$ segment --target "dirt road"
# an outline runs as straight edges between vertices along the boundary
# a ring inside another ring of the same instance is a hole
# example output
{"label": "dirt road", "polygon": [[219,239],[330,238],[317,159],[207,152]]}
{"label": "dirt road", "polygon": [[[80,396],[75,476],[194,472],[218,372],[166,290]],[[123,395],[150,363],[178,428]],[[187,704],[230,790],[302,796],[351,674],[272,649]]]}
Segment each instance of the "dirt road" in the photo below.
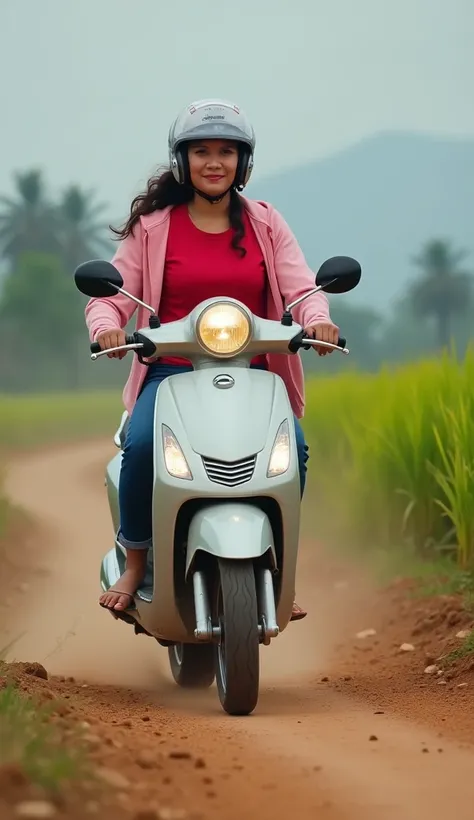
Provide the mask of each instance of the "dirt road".
{"label": "dirt road", "polygon": [[74,714],[92,725],[97,761],[128,778],[118,790],[124,816],[156,804],[185,809],[193,817],[226,820],[241,818],[322,820],[418,820],[424,816],[437,820],[450,814],[458,820],[472,820],[474,800],[474,752],[469,745],[443,740],[414,723],[386,714],[374,716],[374,709],[317,685],[318,678],[325,674],[335,644],[347,635],[348,621],[366,594],[361,587],[344,594],[322,580],[309,545],[302,555],[298,598],[311,609],[305,622],[293,624],[263,654],[262,690],[258,709],[251,718],[237,719],[222,715],[214,688],[199,696],[184,694],[172,685],[168,672],[166,650],[109,617],[97,604],[100,555],[110,546],[112,536],[103,484],[103,465],[114,449],[108,442],[81,445],[18,459],[11,465],[6,486],[9,496],[38,519],[38,537],[33,546],[40,572],[25,567],[24,588],[2,612],[2,638],[22,635],[14,648],[15,659],[41,662],[52,675],[75,677],[75,682],[55,681],[57,691],[69,698]]}

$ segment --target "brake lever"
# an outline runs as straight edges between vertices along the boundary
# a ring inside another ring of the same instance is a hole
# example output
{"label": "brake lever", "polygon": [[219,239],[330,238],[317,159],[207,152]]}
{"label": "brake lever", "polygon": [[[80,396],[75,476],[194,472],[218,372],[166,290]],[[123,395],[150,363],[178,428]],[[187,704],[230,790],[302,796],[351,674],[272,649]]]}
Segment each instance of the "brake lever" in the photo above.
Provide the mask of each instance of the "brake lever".
{"label": "brake lever", "polygon": [[333,350],[336,350],[346,355],[350,354],[350,350],[346,347],[343,348],[337,345],[330,343],[318,340],[305,338],[303,346],[307,349],[310,347],[322,347]]}
{"label": "brake lever", "polygon": [[93,362],[102,356],[107,355],[111,353],[119,351],[138,350],[144,347],[144,343],[135,343],[102,350],[96,353],[92,353],[90,357]]}

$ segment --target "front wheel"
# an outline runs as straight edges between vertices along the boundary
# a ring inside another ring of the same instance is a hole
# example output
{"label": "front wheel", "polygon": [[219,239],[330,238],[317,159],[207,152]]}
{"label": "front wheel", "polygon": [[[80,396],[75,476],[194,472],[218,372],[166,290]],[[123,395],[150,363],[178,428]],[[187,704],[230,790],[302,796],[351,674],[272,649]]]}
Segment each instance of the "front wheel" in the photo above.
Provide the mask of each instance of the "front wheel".
{"label": "front wheel", "polygon": [[220,640],[216,648],[216,679],[219,696],[222,707],[229,715],[248,715],[254,710],[258,702],[259,686],[259,640],[257,595],[253,562],[219,559],[218,564],[219,572],[216,593],[216,607],[215,616],[221,630]]}
{"label": "front wheel", "polygon": [[176,683],[183,688],[196,689],[210,688],[215,678],[215,652],[213,644],[176,644],[168,648],[169,659],[172,675]]}

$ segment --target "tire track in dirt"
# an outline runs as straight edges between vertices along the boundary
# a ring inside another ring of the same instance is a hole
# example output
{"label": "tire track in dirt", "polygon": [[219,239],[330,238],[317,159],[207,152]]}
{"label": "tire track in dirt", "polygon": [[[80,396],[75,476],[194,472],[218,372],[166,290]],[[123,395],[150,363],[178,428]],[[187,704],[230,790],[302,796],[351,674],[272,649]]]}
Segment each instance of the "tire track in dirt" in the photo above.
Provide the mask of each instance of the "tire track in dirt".
{"label": "tire track in dirt", "polygon": [[[114,450],[112,444],[95,442],[15,459],[6,480],[9,496],[38,519],[38,562],[46,572],[29,578],[30,588],[8,611],[4,631],[10,638],[25,631],[13,650],[16,659],[41,661],[52,674],[76,677],[89,685],[71,684],[71,700],[92,719],[98,732],[109,738],[107,763],[134,779],[133,806],[147,805],[172,791],[175,799],[201,816],[226,820],[244,816],[278,820],[295,815],[302,819],[345,820],[444,818],[449,810],[460,820],[471,820],[474,786],[471,774],[474,758],[473,750],[443,741],[443,754],[435,735],[385,714],[382,724],[366,707],[311,684],[322,670],[363,590],[344,596],[344,605],[316,572],[310,549],[302,555],[299,596],[312,612],[304,622],[291,625],[263,654],[261,695],[257,711],[251,718],[231,719],[221,713],[215,689],[197,695],[177,690],[167,672],[167,653],[148,638],[135,636],[130,628],[115,621],[97,605],[100,558],[112,539],[103,480],[103,466]],[[170,775],[170,762],[163,764],[159,777],[135,766],[142,748],[153,749],[155,744],[166,750],[178,744],[206,761],[206,775],[198,779],[181,762],[178,774]],[[141,722],[146,707],[151,724]],[[425,743],[431,753],[421,753]],[[376,732],[378,741],[368,740]]]}

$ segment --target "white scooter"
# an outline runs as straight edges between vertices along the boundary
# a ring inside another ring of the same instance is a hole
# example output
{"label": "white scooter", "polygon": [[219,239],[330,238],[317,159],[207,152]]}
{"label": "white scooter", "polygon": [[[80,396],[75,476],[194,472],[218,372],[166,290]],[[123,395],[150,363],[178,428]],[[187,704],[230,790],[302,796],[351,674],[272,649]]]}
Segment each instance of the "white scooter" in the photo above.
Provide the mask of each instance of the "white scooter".
{"label": "white scooter", "polygon": [[[147,577],[136,593],[131,609],[111,613],[167,647],[173,677],[181,687],[210,687],[215,677],[222,708],[231,715],[247,715],[256,708],[259,690],[259,644],[268,645],[290,622],[294,597],[300,521],[300,487],[293,415],[283,380],[271,372],[249,368],[254,356],[270,353],[293,355],[309,345],[336,346],[306,338],[302,327],[292,322],[291,309],[321,288],[330,293],[348,292],[360,282],[360,263],[349,257],[333,257],[322,264],[313,290],[288,306],[279,322],[256,317],[240,301],[221,297],[202,302],[185,319],[161,325],[154,309],[123,290],[123,279],[113,264],[99,260],[83,263],[75,272],[76,287],[87,296],[108,297],[120,291],[150,311],[149,326],[127,337],[127,344],[113,350],[134,350],[145,365],[157,357],[175,356],[191,360],[194,371],[171,376],[158,387],[154,419],[153,547],[149,552]],[[102,560],[101,585],[106,591],[118,580],[125,567],[125,551],[117,541],[119,526],[118,489],[122,457],[121,451],[107,465],[106,483],[116,543]],[[114,442],[123,451],[128,417],[125,412]],[[95,360],[108,353],[93,342],[91,359]],[[345,339],[340,339],[337,348],[347,354]]]}

